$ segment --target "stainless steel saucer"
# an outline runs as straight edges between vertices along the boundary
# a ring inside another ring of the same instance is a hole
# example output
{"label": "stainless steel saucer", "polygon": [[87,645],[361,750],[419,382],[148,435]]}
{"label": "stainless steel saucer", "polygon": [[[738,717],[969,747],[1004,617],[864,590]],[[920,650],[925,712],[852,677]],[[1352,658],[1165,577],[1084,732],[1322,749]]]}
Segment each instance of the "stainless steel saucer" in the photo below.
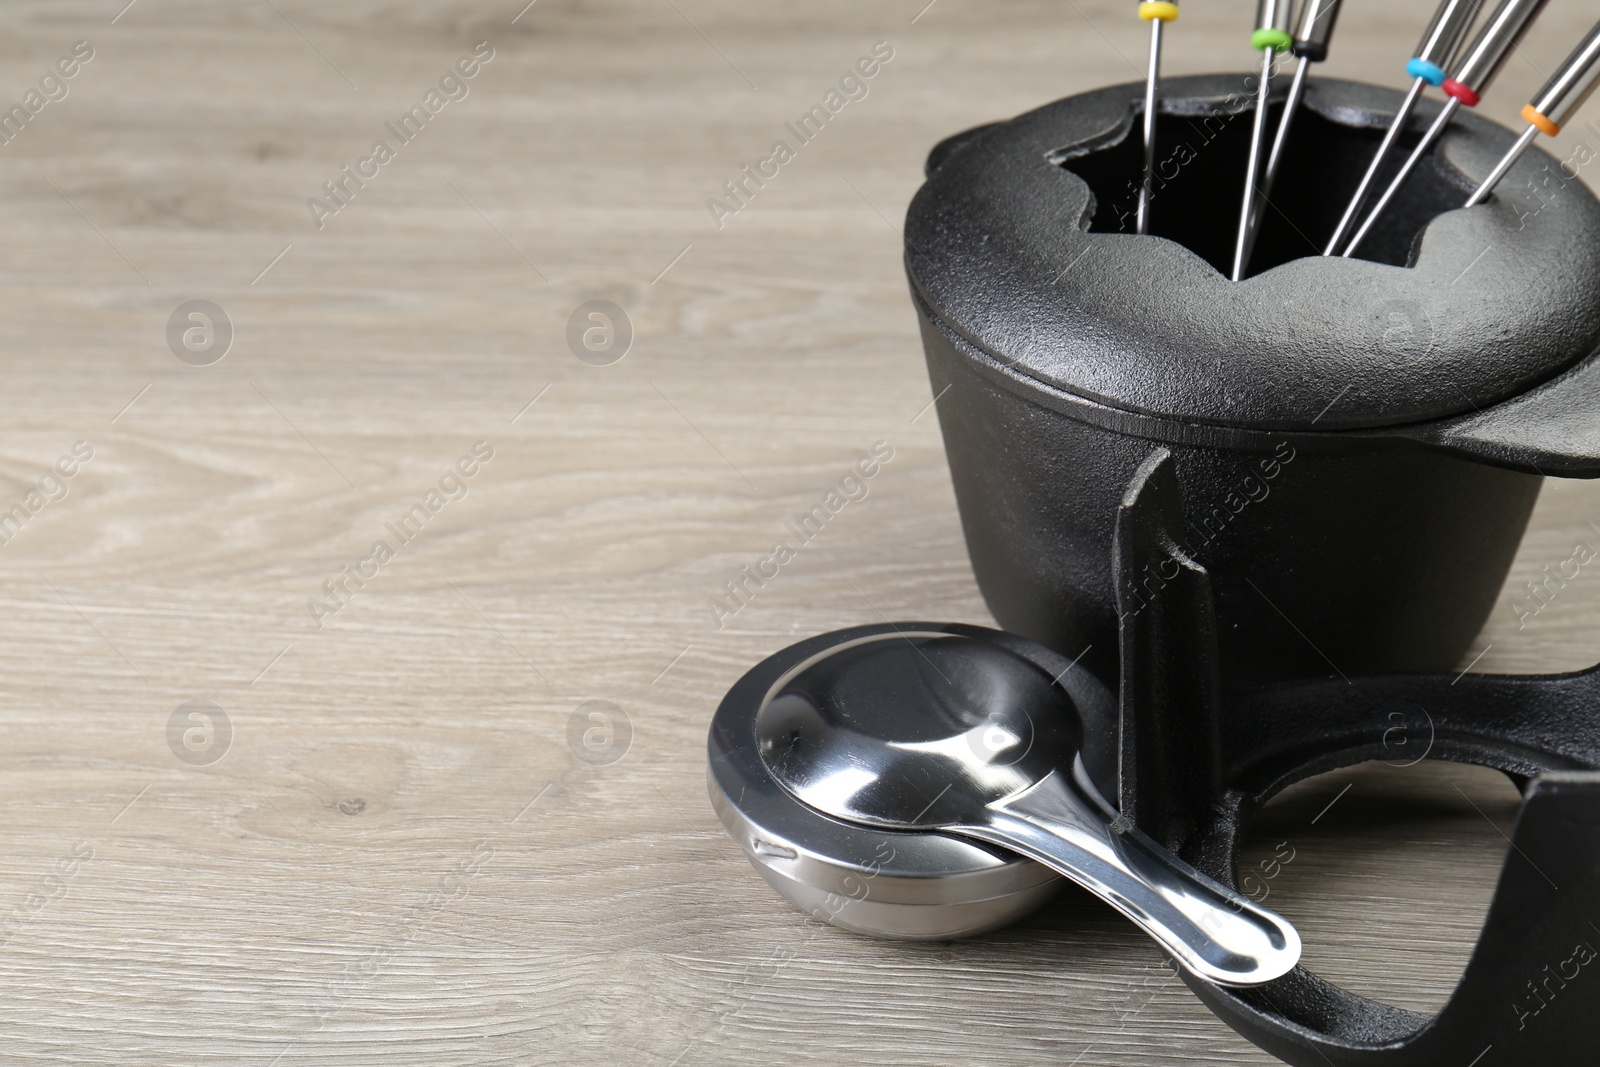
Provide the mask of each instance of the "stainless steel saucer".
{"label": "stainless steel saucer", "polygon": [[757,746],[757,715],[784,682],[811,663],[852,643],[900,634],[957,634],[989,640],[1039,664],[1083,708],[1114,709],[1112,694],[1081,667],[1031,641],[988,629],[952,624],[910,623],[864,627],[816,637],[785,649],[757,665],[730,690],[715,715],[708,740],[708,784],[713,808],[758,872],[774,889],[807,913],[853,932],[894,939],[941,940],[970,936],[1008,924],[1040,907],[1060,889],[1066,880],[1043,865],[997,848],[939,833],[883,830],[836,820],[799,801],[773,778]]}

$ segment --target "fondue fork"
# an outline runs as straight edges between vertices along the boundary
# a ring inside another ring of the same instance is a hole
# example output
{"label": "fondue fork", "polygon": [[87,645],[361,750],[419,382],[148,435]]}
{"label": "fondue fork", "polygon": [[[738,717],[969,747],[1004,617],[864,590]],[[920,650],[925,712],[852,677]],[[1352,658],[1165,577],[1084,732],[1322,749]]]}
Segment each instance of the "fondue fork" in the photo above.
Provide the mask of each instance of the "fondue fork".
{"label": "fondue fork", "polygon": [[1305,0],[1292,49],[1299,61],[1286,98],[1283,111],[1260,185],[1260,193],[1251,222],[1244,255],[1246,268],[1251,257],[1265,210],[1270,205],[1270,197],[1293,121],[1303,99],[1310,63],[1325,61],[1342,0]]}
{"label": "fondue fork", "polygon": [[1487,198],[1494,188],[1532,143],[1540,132],[1554,138],[1565,123],[1600,86],[1600,23],[1597,24],[1524,108],[1521,115],[1530,126],[1466,202],[1465,207],[1475,206]]}
{"label": "fondue fork", "polygon": [[1178,3],[1167,0],[1143,0],[1138,7],[1139,17],[1150,23],[1151,31],[1149,57],[1144,103],[1144,162],[1143,179],[1140,189],[1136,220],[1136,233],[1147,234],[1149,225],[1149,209],[1154,179],[1157,94],[1161,56],[1163,23],[1177,20],[1179,13]]}
{"label": "fondue fork", "polygon": [[1456,55],[1481,7],[1484,0],[1443,0],[1423,35],[1414,55],[1406,65],[1406,71],[1414,80],[1326,247],[1324,254],[1330,256],[1337,254],[1367,199],[1374,181],[1428,86],[1440,87],[1448,77],[1446,67]]}
{"label": "fondue fork", "polygon": [[1272,71],[1277,54],[1291,49],[1295,40],[1289,30],[1291,22],[1291,0],[1258,0],[1257,27],[1251,38],[1251,45],[1263,54],[1249,150],[1244,190],[1231,277],[1235,282],[1242,279],[1246,264],[1251,227],[1260,194],[1261,159],[1267,124]]}
{"label": "fondue fork", "polygon": [[1461,105],[1476,106],[1512,51],[1545,5],[1548,0],[1503,0],[1467,51],[1454,76],[1444,81],[1442,88],[1450,97],[1436,119],[1378,201],[1341,255],[1348,258],[1354,253],[1421,159],[1438,140]]}

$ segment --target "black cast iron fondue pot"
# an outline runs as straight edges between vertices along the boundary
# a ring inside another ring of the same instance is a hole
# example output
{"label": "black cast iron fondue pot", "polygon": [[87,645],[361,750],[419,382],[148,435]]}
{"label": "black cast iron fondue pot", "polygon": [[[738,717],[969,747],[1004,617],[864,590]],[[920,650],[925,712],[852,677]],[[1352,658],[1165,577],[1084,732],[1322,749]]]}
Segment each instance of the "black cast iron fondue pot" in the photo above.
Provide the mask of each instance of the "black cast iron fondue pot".
{"label": "black cast iron fondue pot", "polygon": [[[1545,476],[1596,477],[1600,462],[1600,202],[1542,151],[1524,158],[1485,208],[1455,210],[1513,139],[1504,128],[1464,114],[1415,174],[1357,260],[1319,256],[1400,94],[1369,86],[1320,79],[1312,83],[1265,220],[1252,275],[1237,284],[1226,277],[1248,121],[1248,93],[1237,75],[1169,79],[1159,123],[1151,237],[1131,233],[1142,147],[1134,132],[1137,85],[1079,95],[941,143],[907,215],[905,259],[976,581],[1001,627],[1057,649],[1114,679],[1117,617],[1109,565],[1115,507],[1133,471],[1156,444],[1172,450],[1189,520],[1179,546],[1216,576],[1224,681],[1234,686],[1313,675],[1446,670],[1459,663],[1493,607]],[[1152,564],[1129,611],[1159,596],[1171,576]]]}

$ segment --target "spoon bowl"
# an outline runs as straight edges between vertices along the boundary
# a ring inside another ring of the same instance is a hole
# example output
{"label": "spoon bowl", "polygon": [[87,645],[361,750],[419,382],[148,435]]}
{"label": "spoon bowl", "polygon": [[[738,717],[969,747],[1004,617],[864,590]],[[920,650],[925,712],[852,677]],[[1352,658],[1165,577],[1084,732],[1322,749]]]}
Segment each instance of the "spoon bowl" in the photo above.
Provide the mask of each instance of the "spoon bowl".
{"label": "spoon bowl", "polygon": [[1079,744],[1080,722],[1070,698],[1044,672],[1015,654],[975,639],[930,635],[868,642],[840,649],[796,673],[762,709],[756,722],[763,755],[778,780],[804,802],[843,819],[884,828],[904,829],[983,820],[982,811],[989,804],[1026,789],[1072,758]]}

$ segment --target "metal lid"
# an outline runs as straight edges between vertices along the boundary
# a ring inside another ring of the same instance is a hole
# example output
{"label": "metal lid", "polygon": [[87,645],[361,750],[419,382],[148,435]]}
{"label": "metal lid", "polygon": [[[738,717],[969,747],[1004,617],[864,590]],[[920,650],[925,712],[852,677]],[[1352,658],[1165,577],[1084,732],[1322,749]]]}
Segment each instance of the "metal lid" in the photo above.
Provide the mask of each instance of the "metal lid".
{"label": "metal lid", "polygon": [[[1315,255],[1399,102],[1401,94],[1352,82],[1314,80],[1274,199],[1288,215],[1268,218],[1261,251],[1284,261],[1236,284],[1178,240],[1117,232],[1120,175],[1133,191],[1142,150],[1131,135],[1142,82],[1083,94],[945,143],[932,156],[930,178],[912,202],[906,224],[907,266],[915,296],[935,324],[1010,376],[1034,380],[1111,407],[1168,419],[1259,429],[1329,430],[1400,425],[1487,408],[1553,378],[1600,348],[1600,202],[1546,154],[1532,154],[1484,207],[1453,211],[1515,139],[1509,131],[1470,114],[1459,118],[1362,251],[1389,263]],[[1229,227],[1245,163],[1234,142],[1243,135],[1240,76],[1204,76],[1164,80],[1160,154],[1170,175],[1151,201],[1154,232],[1168,228],[1198,247]]]}
{"label": "metal lid", "polygon": [[773,778],[759,752],[755,727],[758,713],[788,677],[823,655],[863,640],[900,639],[902,635],[962,635],[996,643],[1035,662],[1057,680],[1079,706],[1105,710],[1115,703],[1101,684],[1065,658],[1026,639],[983,628],[951,624],[902,623],[861,627],[815,637],[780,651],[753,668],[729,691],[714,716],[708,739],[708,784],[712,803],[724,825],[766,880],[804,910],[850,930],[898,938],[954,938],[994,928],[1031,911],[1056,891],[1064,880],[1046,867],[990,846],[939,833],[889,831],[851,824],[826,816],[799,801]]}

